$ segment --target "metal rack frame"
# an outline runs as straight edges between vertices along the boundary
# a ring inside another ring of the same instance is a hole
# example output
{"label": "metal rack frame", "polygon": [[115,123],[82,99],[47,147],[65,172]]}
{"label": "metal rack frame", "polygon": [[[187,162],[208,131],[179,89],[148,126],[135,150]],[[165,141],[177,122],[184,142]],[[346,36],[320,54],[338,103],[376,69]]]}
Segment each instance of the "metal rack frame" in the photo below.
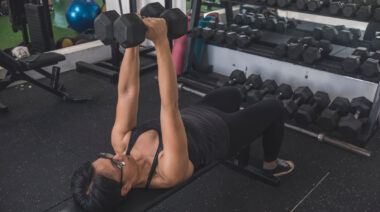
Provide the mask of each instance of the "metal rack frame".
{"label": "metal rack frame", "polygon": [[[362,135],[361,141],[359,142],[361,146],[365,145],[370,138],[377,127],[380,110],[380,88],[379,83],[370,82],[363,80],[352,78],[346,77],[348,81],[353,80],[357,83],[361,84],[359,89],[362,89],[360,93],[365,93],[365,91],[371,90],[372,93],[368,95],[372,96],[373,106],[371,110],[368,122],[368,127],[364,131]],[[194,62],[194,45],[196,38],[188,38],[187,45],[186,53],[185,55],[183,73],[185,73],[192,70]],[[201,0],[193,0],[191,6],[192,4],[192,14],[190,24],[190,30],[197,26],[199,19],[200,13],[200,9],[202,2]],[[227,24],[232,23],[233,18],[232,3],[241,3],[256,4],[251,1],[243,0],[242,1],[236,0],[229,0],[220,2],[225,6]],[[320,71],[316,69],[310,68],[308,70],[310,73]],[[309,133],[305,133],[306,129],[298,128],[303,130],[296,130],[305,134],[312,135]],[[246,61],[233,61],[237,64],[246,64]],[[227,48],[219,47],[214,47],[218,49],[220,53]],[[283,61],[284,64],[289,64],[290,62]],[[209,55],[205,54],[204,55],[207,59]],[[240,52],[242,51],[236,50],[231,50],[234,51]],[[301,71],[299,75],[304,75]],[[353,149],[350,147],[346,148],[347,149]],[[251,53],[244,53],[246,54],[250,54],[253,56]],[[227,73],[223,73],[224,75],[228,75]],[[209,65],[215,65],[213,64],[209,63]],[[348,145],[350,143],[344,142]],[[349,82],[345,85],[348,86]],[[296,12],[302,12],[301,10]],[[217,62],[215,59],[213,62]],[[281,70],[283,72],[287,70]],[[319,78],[314,80],[320,80]],[[324,80],[330,80],[329,78]],[[377,89],[373,89],[374,86]],[[358,146],[354,146],[355,149]],[[231,53],[229,51],[229,56]]]}

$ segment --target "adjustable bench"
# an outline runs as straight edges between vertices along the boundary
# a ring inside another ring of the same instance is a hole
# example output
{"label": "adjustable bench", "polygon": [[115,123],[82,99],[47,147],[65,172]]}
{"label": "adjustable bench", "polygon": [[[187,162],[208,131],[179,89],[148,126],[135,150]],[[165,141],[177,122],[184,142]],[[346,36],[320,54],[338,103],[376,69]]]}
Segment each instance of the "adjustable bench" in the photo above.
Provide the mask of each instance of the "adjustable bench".
{"label": "adjustable bench", "polygon": [[[53,66],[51,73],[42,68],[54,65],[55,65],[59,62],[65,60],[65,56],[57,53],[51,52],[33,55],[29,57],[17,60],[12,57],[4,51],[0,49],[0,66],[7,70],[7,73],[4,79],[0,81],[0,91],[5,89],[9,85],[14,82],[20,80],[24,80],[37,86],[51,93],[60,97],[64,100],[76,102],[81,102],[89,100],[89,98],[73,98],[67,93],[63,91],[63,86],[59,84],[60,67],[56,66]],[[50,79],[50,85],[47,85],[28,75],[27,73],[31,71],[35,71],[49,79]],[[7,106],[0,103],[0,111],[7,111]]]}
{"label": "adjustable bench", "polygon": [[[266,174],[260,169],[248,164],[249,156],[249,145],[237,155],[228,160],[216,161],[204,167],[196,172],[191,178],[184,182],[179,184],[172,188],[168,189],[132,189],[127,195],[124,202],[120,206],[116,208],[115,212],[130,211],[147,211],[162,202],[166,199],[180,191],[191,184],[195,180],[201,177],[207,178],[206,173],[215,172],[219,173],[222,170],[231,170],[228,172],[233,172],[237,174],[241,174],[247,176],[257,179],[267,184],[275,186],[279,185],[280,181],[279,178]],[[80,207],[76,205],[72,199],[65,201],[52,209],[55,211],[64,212],[80,212],[84,211]]]}

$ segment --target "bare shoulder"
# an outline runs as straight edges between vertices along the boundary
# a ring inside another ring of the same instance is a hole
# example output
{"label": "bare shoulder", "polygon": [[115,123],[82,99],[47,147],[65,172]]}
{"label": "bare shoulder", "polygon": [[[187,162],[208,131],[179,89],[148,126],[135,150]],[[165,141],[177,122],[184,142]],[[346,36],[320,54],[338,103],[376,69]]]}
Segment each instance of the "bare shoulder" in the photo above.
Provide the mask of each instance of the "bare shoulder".
{"label": "bare shoulder", "polygon": [[[185,163],[177,161],[175,161],[175,157],[166,156],[164,151],[160,153],[159,158],[159,162],[158,166],[156,170],[156,174],[155,178],[157,177],[155,185],[159,187],[156,188],[169,188],[174,186],[189,179],[193,174],[194,170],[194,166],[190,160],[185,161]],[[172,165],[175,163],[179,163],[183,164],[181,169],[175,168],[178,166],[176,165]],[[152,187],[153,185],[153,180],[152,182]]]}

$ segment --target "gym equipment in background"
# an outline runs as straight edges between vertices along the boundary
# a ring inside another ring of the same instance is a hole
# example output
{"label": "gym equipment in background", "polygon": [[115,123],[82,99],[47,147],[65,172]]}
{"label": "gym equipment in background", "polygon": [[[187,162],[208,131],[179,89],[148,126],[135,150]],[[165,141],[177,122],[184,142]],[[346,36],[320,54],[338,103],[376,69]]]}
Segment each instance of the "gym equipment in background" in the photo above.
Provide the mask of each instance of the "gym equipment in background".
{"label": "gym equipment in background", "polygon": [[96,17],[100,12],[100,7],[97,3],[92,0],[73,0],[69,5],[67,8],[66,13],[66,18],[70,28],[71,28],[79,33],[89,29],[93,29],[94,27],[94,21]]}
{"label": "gym equipment in background", "polygon": [[65,15],[66,15],[66,9],[70,3],[72,1],[70,0],[52,0],[52,4],[54,9],[54,13],[52,15],[53,17],[52,22],[54,26],[62,28],[67,28],[68,26]]}

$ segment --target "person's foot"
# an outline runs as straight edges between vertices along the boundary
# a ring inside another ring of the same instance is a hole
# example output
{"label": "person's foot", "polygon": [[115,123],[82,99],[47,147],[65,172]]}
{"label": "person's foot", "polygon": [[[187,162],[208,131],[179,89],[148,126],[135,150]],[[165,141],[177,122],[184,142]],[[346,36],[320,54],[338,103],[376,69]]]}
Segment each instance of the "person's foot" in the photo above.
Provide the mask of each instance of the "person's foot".
{"label": "person's foot", "polygon": [[293,162],[281,159],[277,159],[277,164],[276,166],[272,168],[273,167],[263,167],[264,171],[265,171],[277,177],[285,175],[290,173],[294,170],[295,166]]}

